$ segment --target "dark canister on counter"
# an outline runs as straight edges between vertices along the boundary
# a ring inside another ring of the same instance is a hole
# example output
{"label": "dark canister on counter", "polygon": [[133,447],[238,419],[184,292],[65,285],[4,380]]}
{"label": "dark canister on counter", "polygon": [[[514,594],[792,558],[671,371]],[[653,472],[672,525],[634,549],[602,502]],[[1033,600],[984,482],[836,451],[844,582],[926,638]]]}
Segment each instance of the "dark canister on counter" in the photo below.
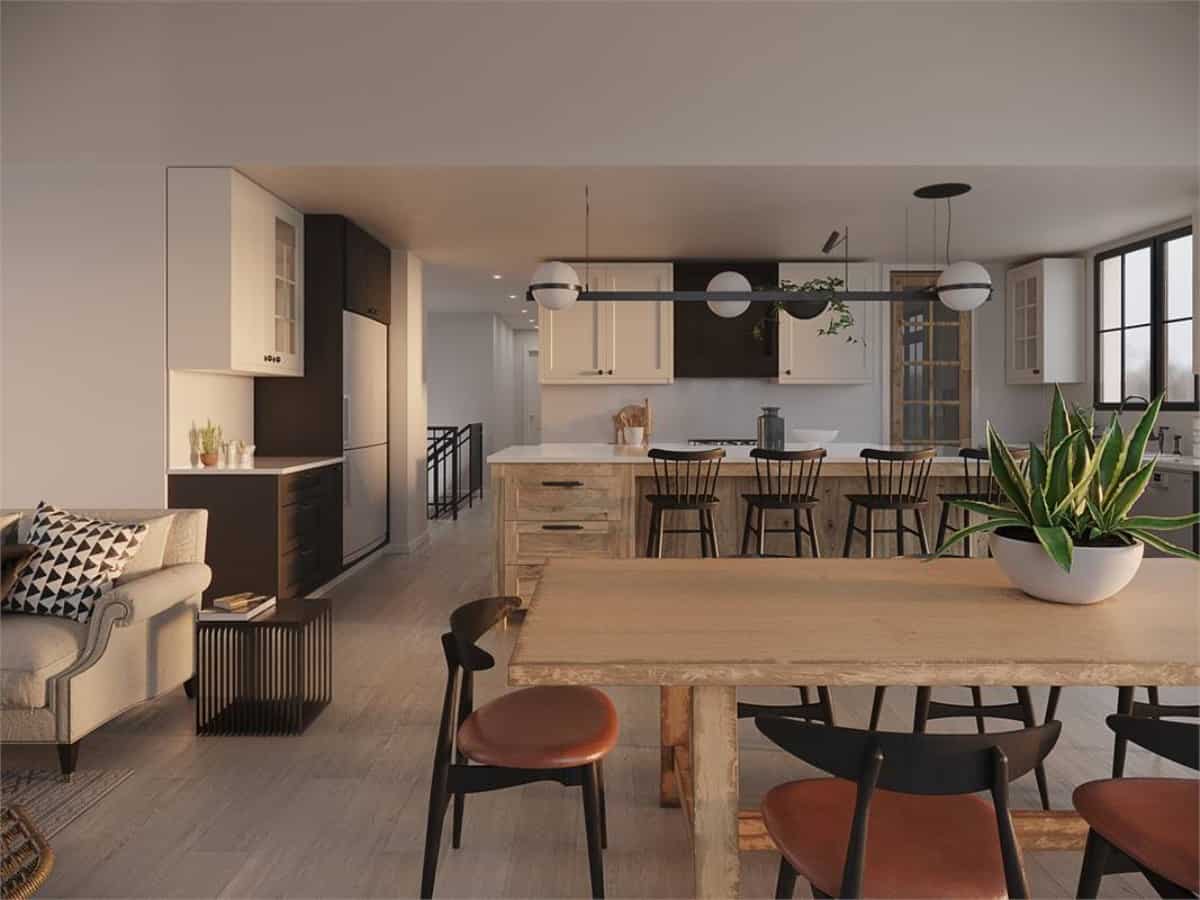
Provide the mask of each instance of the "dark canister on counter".
{"label": "dark canister on counter", "polygon": [[757,447],[764,449],[781,450],[785,449],[785,421],[779,414],[779,407],[764,406],[762,415],[757,418]]}

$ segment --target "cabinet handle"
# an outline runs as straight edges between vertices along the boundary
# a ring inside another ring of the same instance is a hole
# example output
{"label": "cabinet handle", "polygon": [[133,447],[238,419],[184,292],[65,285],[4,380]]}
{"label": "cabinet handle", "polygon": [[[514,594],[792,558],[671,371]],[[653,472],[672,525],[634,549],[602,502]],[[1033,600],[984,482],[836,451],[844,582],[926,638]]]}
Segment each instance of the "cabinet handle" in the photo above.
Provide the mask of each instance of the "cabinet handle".
{"label": "cabinet handle", "polygon": [[1032,371],[1034,375],[1039,375],[1041,374],[1041,370],[1036,368],[1032,370]]}
{"label": "cabinet handle", "polygon": [[605,372],[601,369],[598,369],[596,372],[597,375],[603,375],[604,373]]}
{"label": "cabinet handle", "polygon": [[614,370],[610,369],[606,371],[608,375],[612,375]]}
{"label": "cabinet handle", "polygon": [[583,525],[573,524],[554,525],[547,524],[541,526],[541,529],[547,531],[583,531]]}
{"label": "cabinet handle", "polygon": [[349,438],[350,424],[350,397],[343,394],[342,403],[343,447],[345,447]]}
{"label": "cabinet handle", "polygon": [[573,488],[583,487],[584,483],[580,481],[544,481],[540,483],[546,487]]}
{"label": "cabinet handle", "polygon": [[790,375],[792,374],[792,370],[790,369],[785,370],[785,372],[786,375]]}

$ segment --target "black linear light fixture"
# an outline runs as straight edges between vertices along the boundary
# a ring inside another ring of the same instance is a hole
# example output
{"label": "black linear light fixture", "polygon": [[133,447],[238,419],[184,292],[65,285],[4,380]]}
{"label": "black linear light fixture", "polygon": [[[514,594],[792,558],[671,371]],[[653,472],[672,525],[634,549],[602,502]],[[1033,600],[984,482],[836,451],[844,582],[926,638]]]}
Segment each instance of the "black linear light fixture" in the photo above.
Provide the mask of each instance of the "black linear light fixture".
{"label": "black linear light fixture", "polygon": [[[811,301],[823,303],[830,299],[827,291],[798,292],[773,289],[753,290],[748,280],[740,273],[728,271],[715,275],[705,291],[603,291],[587,289],[590,254],[590,188],[585,186],[585,275],[582,281],[573,265],[560,261],[547,261],[538,266],[527,289],[526,299],[550,310],[566,309],[576,302],[705,302],[716,315],[729,318],[739,315],[753,302],[780,302]],[[977,308],[992,297],[991,278],[983,266],[969,261],[950,262],[950,199],[970,192],[971,185],[950,181],[917,188],[914,197],[935,201],[946,200],[947,222],[945,251],[946,265],[934,286],[894,291],[838,291],[839,299],[848,302],[896,302],[937,299],[954,311],[969,311]],[[842,232],[833,231],[823,245],[821,253],[827,255],[841,245],[848,276],[849,256],[849,228],[844,226]],[[936,261],[937,228],[935,206],[934,237]]]}

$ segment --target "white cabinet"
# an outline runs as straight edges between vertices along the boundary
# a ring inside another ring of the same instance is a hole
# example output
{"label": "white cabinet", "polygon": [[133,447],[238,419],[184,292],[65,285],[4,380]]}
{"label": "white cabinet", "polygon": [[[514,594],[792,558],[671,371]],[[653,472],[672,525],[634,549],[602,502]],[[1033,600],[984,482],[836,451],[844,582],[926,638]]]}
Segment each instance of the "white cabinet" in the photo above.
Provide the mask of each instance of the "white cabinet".
{"label": "white cabinet", "polygon": [[[674,362],[673,303],[621,301],[617,302],[578,302],[566,310],[555,311],[539,309],[539,345],[540,379],[543,384],[636,384],[669,383],[673,381]],[[589,265],[574,264],[581,277],[587,279],[589,289],[654,292],[672,290],[673,271],[671,263],[601,263]]]}
{"label": "white cabinet", "polygon": [[[830,324],[835,314],[829,309],[813,319],[802,320],[780,312],[778,333],[779,353],[778,383],[787,384],[846,384],[869,383],[874,379],[873,361],[879,352],[876,330],[872,325],[878,316],[878,304],[851,304],[855,322],[853,326],[835,335],[825,335],[818,333]],[[831,262],[785,262],[779,264],[779,278],[799,285],[815,278],[836,277],[847,280],[845,264]],[[842,289],[859,290],[878,290],[879,267],[872,263],[853,263],[849,265],[848,284]]]}
{"label": "white cabinet", "polygon": [[235,374],[300,376],[304,374],[303,216],[237,172],[227,168],[185,168],[168,169],[167,215],[168,365],[171,369]]}
{"label": "white cabinet", "polygon": [[1006,381],[1010,384],[1076,383],[1084,381],[1085,283],[1083,259],[1046,258],[1009,270],[1006,275]]}

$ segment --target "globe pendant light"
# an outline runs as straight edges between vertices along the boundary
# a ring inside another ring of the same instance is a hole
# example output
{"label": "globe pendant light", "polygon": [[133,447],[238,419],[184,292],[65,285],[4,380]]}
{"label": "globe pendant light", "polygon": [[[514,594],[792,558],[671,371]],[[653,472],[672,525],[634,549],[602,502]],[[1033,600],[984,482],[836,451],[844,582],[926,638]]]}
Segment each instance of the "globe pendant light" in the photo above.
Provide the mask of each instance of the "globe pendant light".
{"label": "globe pendant light", "polygon": [[[957,312],[969,312],[979,307],[991,297],[992,285],[990,276],[984,267],[974,262],[962,261],[950,264],[950,238],[952,223],[951,198],[965,194],[971,190],[971,185],[963,183],[939,183],[918,188],[914,193],[917,198],[936,200],[945,199],[947,207],[946,254],[946,267],[939,276],[935,288],[937,296],[946,307]],[[934,215],[935,245],[936,241],[936,205]]]}
{"label": "globe pendant light", "polygon": [[551,261],[540,264],[533,274],[528,290],[531,297],[542,307],[551,310],[562,310],[573,306],[582,290],[582,285],[578,274],[574,268],[566,263],[558,261]]}
{"label": "globe pendant light", "polygon": [[[752,292],[752,286],[747,278],[740,273],[733,271],[720,272],[710,280],[707,286],[707,292]],[[716,315],[723,318],[734,318],[744,313],[750,306],[750,300],[724,300],[722,301],[707,301],[706,305]]]}

